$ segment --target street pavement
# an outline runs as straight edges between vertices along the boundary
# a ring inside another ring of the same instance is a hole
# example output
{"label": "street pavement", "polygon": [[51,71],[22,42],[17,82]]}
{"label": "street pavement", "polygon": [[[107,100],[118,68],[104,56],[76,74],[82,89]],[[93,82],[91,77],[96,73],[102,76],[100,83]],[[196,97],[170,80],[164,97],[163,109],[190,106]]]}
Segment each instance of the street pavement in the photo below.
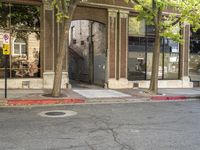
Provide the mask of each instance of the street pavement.
{"label": "street pavement", "polygon": [[[0,149],[3,150],[200,150],[200,100],[195,101],[175,102],[143,103],[120,104],[82,105],[78,105],[46,107],[1,108],[0,109]],[[68,117],[56,118],[43,117],[37,114],[49,110],[69,110],[77,112],[77,115]]]}

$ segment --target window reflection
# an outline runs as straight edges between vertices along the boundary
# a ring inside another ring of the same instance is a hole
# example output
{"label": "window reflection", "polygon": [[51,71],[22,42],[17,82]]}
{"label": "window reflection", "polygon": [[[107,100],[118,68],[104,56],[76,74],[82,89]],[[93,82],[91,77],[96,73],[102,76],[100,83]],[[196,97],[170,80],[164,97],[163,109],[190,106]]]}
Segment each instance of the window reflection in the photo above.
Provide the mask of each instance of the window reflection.
{"label": "window reflection", "polygon": [[[153,55],[153,51],[155,43],[155,38],[150,37],[152,38],[147,38],[147,71],[146,75],[147,77],[145,78],[150,79],[151,79],[152,71],[152,66],[153,60],[152,62],[153,58],[152,59]],[[162,79],[163,71],[163,66],[162,68],[163,64],[163,58],[162,47],[162,43],[160,47],[161,48],[160,51],[159,62],[158,75],[158,79]]]}
{"label": "window reflection", "polygon": [[130,17],[129,20],[129,35],[136,36],[145,36],[145,21],[144,20],[140,21],[137,20],[137,17]]}
{"label": "window reflection", "polygon": [[146,39],[142,37],[129,37],[129,47],[128,64],[128,79],[131,80],[144,80],[145,78],[145,45]]}
{"label": "window reflection", "polygon": [[2,29],[8,29],[9,27],[9,4],[8,3],[0,2],[0,29],[4,28]]}
{"label": "window reflection", "polygon": [[169,39],[164,39],[164,79],[178,79],[179,71],[179,44]]}
{"label": "window reflection", "polygon": [[11,5],[11,27],[15,29],[25,29],[38,30],[40,25],[39,18],[39,7],[35,6],[23,5],[18,4],[15,4]]}
{"label": "window reflection", "polygon": [[[144,24],[140,22],[137,22],[137,20],[135,17],[131,17],[130,21],[129,22],[129,44],[128,75],[128,79],[131,80],[140,80],[151,79],[152,69],[152,60],[155,58],[152,58],[155,41],[155,30],[154,26],[147,25],[144,29]],[[158,78],[161,79],[178,79],[179,77],[179,44],[169,39],[165,38],[166,39],[161,39],[160,52],[159,63]],[[136,19],[131,19],[134,18]]]}
{"label": "window reflection", "polygon": [[194,81],[200,81],[200,31],[199,29],[196,33],[192,32],[191,38],[190,49],[190,54],[189,69],[189,75],[191,80]]}
{"label": "window reflection", "polygon": [[19,38],[17,38],[14,42],[13,56],[14,55],[26,55],[27,52],[26,47],[26,43],[23,39]]}
{"label": "window reflection", "polygon": [[[30,5],[7,4],[0,2],[0,21],[3,21],[11,25],[8,29],[10,30],[7,30],[5,24],[5,23],[0,22],[0,78],[4,78],[4,67],[3,63],[4,61],[4,57],[2,54],[2,49],[3,41],[2,41],[4,33],[8,33],[8,31],[10,31],[10,38],[11,54],[9,58],[9,77],[14,78],[23,78],[36,77],[40,77],[40,36],[39,27],[40,29],[39,10],[40,8],[36,6]],[[5,12],[1,12],[6,9],[7,11],[8,9],[7,16],[11,16],[11,18],[9,19],[2,19],[3,17],[1,16],[6,16]]]}
{"label": "window reflection", "polygon": [[[12,51],[13,52],[11,56],[12,62],[11,67],[12,65],[12,77],[38,77],[39,73],[39,39],[37,38],[37,34],[33,32],[28,32],[27,31],[26,36],[23,37],[19,37],[14,40],[13,41],[13,46],[14,44]],[[17,30],[16,32],[18,32]]]}

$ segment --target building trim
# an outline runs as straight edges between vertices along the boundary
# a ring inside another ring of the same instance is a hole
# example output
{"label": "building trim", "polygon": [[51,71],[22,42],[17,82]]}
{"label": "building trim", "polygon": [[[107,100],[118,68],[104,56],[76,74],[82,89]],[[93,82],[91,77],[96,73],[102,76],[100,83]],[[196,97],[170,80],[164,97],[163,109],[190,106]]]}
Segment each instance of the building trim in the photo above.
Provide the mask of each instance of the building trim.
{"label": "building trim", "polygon": [[80,5],[85,6],[98,7],[103,8],[107,7],[109,9],[122,9],[129,10],[133,10],[131,7],[119,6],[107,4],[98,3],[90,2],[80,2],[79,6]]}
{"label": "building trim", "polygon": [[125,36],[126,40],[126,46],[125,44],[126,55],[126,60],[125,65],[126,69],[125,73],[125,77],[122,77],[122,78],[126,78],[127,80],[127,66],[128,60],[127,62],[128,56],[127,58],[128,54],[128,48],[127,50],[128,39],[128,31],[127,33],[128,29],[128,17],[129,11],[121,10],[119,10],[119,78],[121,78],[121,70],[122,69],[121,66],[122,62],[121,61],[122,45],[121,41],[122,43],[121,39],[122,41],[122,33],[121,35],[122,29],[122,19],[126,19],[126,38]]}
{"label": "building trim", "polygon": [[117,13],[118,11],[114,9],[108,9],[108,80],[110,77],[110,70],[111,72],[110,68],[111,70],[110,65],[110,56],[111,44],[110,46],[111,42],[110,40],[111,38],[111,21],[113,21],[113,25],[115,37],[115,43],[114,41],[115,47],[115,73],[114,78],[116,78],[116,67],[117,67],[116,63],[117,55],[116,57],[117,49]]}

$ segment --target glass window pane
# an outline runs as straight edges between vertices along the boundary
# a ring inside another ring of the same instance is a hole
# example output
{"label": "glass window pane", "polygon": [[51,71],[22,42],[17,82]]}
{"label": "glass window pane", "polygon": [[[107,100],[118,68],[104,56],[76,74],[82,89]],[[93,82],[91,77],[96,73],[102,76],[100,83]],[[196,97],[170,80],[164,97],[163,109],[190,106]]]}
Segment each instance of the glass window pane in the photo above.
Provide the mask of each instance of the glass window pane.
{"label": "glass window pane", "polygon": [[[4,70],[5,64],[5,55],[3,55],[2,47],[0,45],[0,78],[4,78],[4,74],[5,74]],[[10,78],[10,66],[9,68],[10,61],[9,63],[10,59],[11,58],[7,57],[8,61],[7,62],[7,69],[8,67],[7,72],[7,77]]]}
{"label": "glass window pane", "polygon": [[14,44],[14,54],[20,55],[20,45],[18,44]]}
{"label": "glass window pane", "polygon": [[131,80],[145,80],[145,38],[141,37],[129,37],[129,45],[128,62],[128,79]]}
{"label": "glass window pane", "polygon": [[35,32],[28,31],[26,32],[24,31],[14,30],[15,34],[13,34],[19,38],[17,38],[14,40],[16,49],[19,49],[21,55],[12,55],[11,60],[12,58],[12,73],[11,73],[13,78],[23,78],[36,77],[40,77],[40,59],[39,55],[40,51],[40,40],[38,34]]}
{"label": "glass window pane", "polygon": [[129,17],[129,35],[140,36],[145,36],[145,21],[144,20],[140,21],[138,21],[136,17]]}
{"label": "glass window pane", "polygon": [[[5,78],[5,70],[2,68],[0,68],[0,79]],[[10,68],[8,68],[7,71],[7,78],[10,78]]]}
{"label": "glass window pane", "polygon": [[3,63],[4,65],[4,60],[3,51],[2,46],[3,48],[3,43],[1,41],[0,46],[0,68],[3,68],[4,67]]}
{"label": "glass window pane", "polygon": [[26,45],[23,45],[22,43],[21,48],[21,54],[27,54]]}
{"label": "glass window pane", "polygon": [[11,26],[16,29],[24,29],[39,30],[40,24],[39,14],[40,11],[38,6],[28,5],[12,4],[11,9]]}
{"label": "glass window pane", "polygon": [[[9,63],[11,67],[10,69],[9,67],[9,74],[13,77],[39,77],[40,75],[40,59],[39,55],[40,51],[40,6],[28,5],[21,4],[11,3],[0,2],[0,68],[4,67],[3,63],[4,59],[2,53],[2,42],[1,38],[4,32],[4,29],[9,30],[10,30],[12,26],[11,41],[11,47],[12,52],[10,58],[11,63]],[[1,70],[0,75],[1,77],[2,72]]]}
{"label": "glass window pane", "polygon": [[164,39],[164,79],[178,79],[179,75],[179,44],[169,39]]}
{"label": "glass window pane", "polygon": [[2,68],[0,68],[0,78],[4,78],[4,69]]}
{"label": "glass window pane", "polygon": [[155,26],[151,25],[147,25],[146,28],[146,30],[147,34],[146,32],[147,36],[155,36]]}
{"label": "glass window pane", "polygon": [[[152,69],[153,51],[155,43],[155,38],[148,38],[147,43],[147,74],[146,72],[147,76],[146,78],[148,79],[151,79]],[[163,71],[163,65],[162,67],[163,61],[163,55],[161,50],[159,58],[159,66],[158,75],[158,79],[162,79]],[[162,50],[162,46],[161,44],[161,48]]]}
{"label": "glass window pane", "polygon": [[192,32],[190,46],[190,53],[189,68],[189,74],[191,81],[200,81],[200,31],[199,29],[196,33]]}
{"label": "glass window pane", "polygon": [[9,27],[9,4],[4,2],[0,2],[0,28],[3,28],[4,29]]}

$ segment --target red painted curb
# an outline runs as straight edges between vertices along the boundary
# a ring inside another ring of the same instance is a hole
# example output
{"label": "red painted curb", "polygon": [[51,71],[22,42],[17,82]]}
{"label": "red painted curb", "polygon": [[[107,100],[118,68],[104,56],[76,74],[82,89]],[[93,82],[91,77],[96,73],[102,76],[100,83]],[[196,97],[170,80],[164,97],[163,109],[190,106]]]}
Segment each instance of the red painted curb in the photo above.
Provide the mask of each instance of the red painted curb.
{"label": "red painted curb", "polygon": [[56,104],[66,104],[81,103],[85,103],[85,100],[81,99],[42,99],[38,100],[7,100],[7,105],[43,105],[47,104],[45,105]]}
{"label": "red painted curb", "polygon": [[152,96],[151,99],[154,100],[163,100],[164,102],[164,100],[168,101],[173,100],[185,100],[188,98],[185,96]]}

